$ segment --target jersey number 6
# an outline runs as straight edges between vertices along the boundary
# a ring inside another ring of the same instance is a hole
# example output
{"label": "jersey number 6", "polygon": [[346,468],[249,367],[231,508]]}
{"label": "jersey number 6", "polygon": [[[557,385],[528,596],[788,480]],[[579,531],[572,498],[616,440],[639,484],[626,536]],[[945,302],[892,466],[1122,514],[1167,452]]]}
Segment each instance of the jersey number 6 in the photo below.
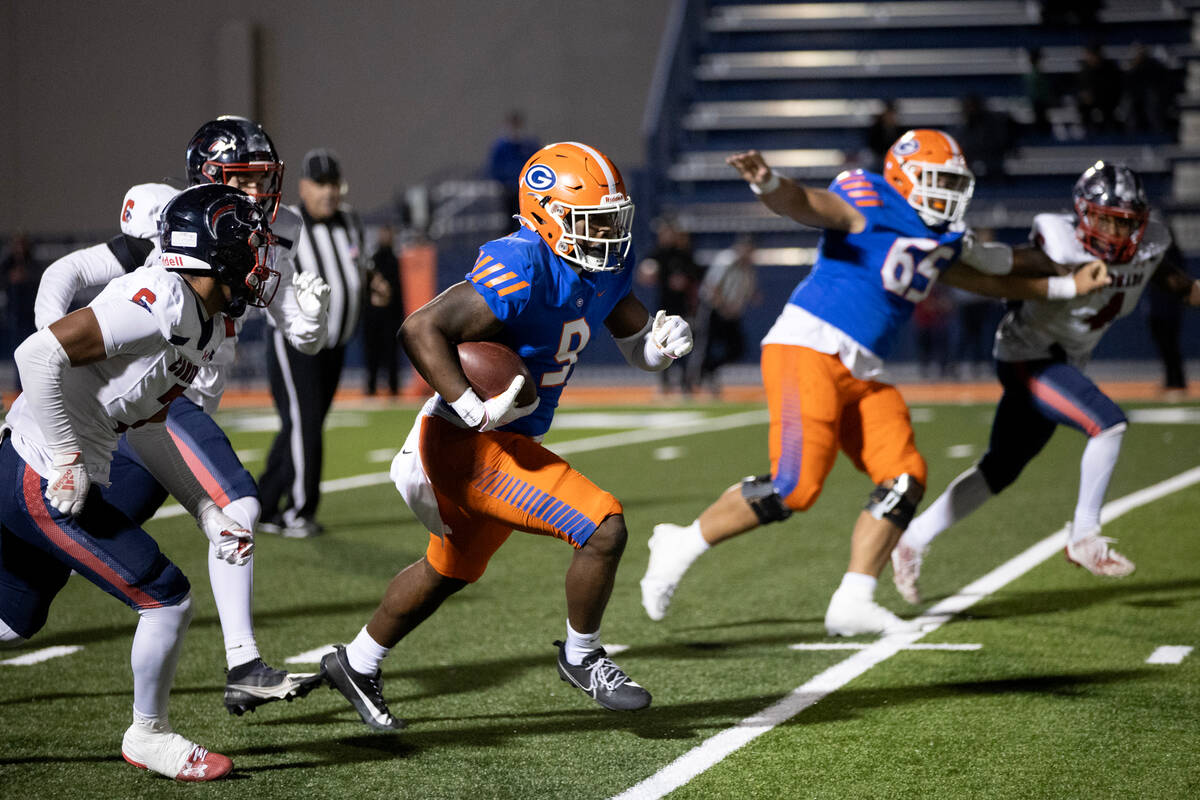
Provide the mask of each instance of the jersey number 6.
{"label": "jersey number 6", "polygon": [[[930,292],[938,276],[955,254],[955,249],[947,245],[939,245],[937,240],[925,238],[907,238],[901,237],[896,239],[886,256],[881,271],[883,285],[886,290],[914,304],[921,302]],[[914,279],[918,274],[925,278],[924,286],[913,286]]]}

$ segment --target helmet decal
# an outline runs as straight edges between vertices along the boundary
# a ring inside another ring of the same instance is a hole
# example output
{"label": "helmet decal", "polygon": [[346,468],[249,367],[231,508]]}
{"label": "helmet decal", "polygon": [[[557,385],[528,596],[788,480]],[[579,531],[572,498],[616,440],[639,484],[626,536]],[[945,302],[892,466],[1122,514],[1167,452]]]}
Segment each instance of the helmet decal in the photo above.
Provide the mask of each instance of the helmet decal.
{"label": "helmet decal", "polygon": [[552,188],[556,185],[558,180],[557,175],[551,168],[543,164],[537,164],[530,168],[525,175],[525,182],[528,187],[536,191],[546,191]]}
{"label": "helmet decal", "polygon": [[207,152],[211,155],[218,155],[225,152],[236,150],[237,144],[232,137],[226,136],[221,136],[211,142],[207,148]]}
{"label": "helmet decal", "polygon": [[912,139],[904,140],[896,144],[894,151],[897,155],[906,156],[916,153],[920,148],[920,142],[914,138]]}

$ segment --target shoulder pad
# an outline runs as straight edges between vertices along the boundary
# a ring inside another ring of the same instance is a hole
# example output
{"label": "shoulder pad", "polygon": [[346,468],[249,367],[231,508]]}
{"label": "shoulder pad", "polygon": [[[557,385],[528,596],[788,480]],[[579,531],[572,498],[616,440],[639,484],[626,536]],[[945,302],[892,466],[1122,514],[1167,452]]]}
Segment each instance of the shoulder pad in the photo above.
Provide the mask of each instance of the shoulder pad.
{"label": "shoulder pad", "polygon": [[1138,248],[1137,254],[1138,260],[1157,258],[1161,257],[1171,245],[1172,236],[1167,226],[1157,219],[1152,219],[1148,221],[1146,229]]}
{"label": "shoulder pad", "polygon": [[278,209],[275,221],[270,224],[271,233],[278,239],[280,246],[289,251],[293,249],[300,236],[303,226],[302,217],[290,207],[281,205]]}

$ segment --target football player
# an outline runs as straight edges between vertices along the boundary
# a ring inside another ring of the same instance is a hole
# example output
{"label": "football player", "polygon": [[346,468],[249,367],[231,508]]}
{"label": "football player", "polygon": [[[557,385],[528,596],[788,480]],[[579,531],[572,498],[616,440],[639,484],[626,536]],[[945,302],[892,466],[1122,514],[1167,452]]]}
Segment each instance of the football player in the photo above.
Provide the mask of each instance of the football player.
{"label": "football player", "polygon": [[[652,620],[661,620],[686,569],[710,546],[808,508],[815,502],[840,448],[876,485],[853,527],[849,567],[828,606],[824,626],[832,636],[904,631],[906,623],[873,601],[877,578],[901,532],[907,527],[924,492],[927,465],[916,448],[908,410],[898,390],[887,382],[883,361],[896,341],[898,330],[937,280],[972,291],[1010,297],[1080,294],[1105,280],[1099,261],[1073,276],[1031,278],[1011,276],[1015,253],[1007,246],[977,241],[960,223],[973,193],[974,179],[955,140],[941,131],[923,129],[906,132],[888,150],[883,175],[857,170],[840,174],[827,189],[804,187],[776,174],[756,150],[727,159],[773,212],[824,230],[814,268],[795,290],[763,342],[761,361],[770,414],[768,475],[749,477],[729,488],[690,525],[657,524],[649,542],[650,561],[641,583],[643,607]],[[1022,271],[1039,266],[1029,254],[1019,256]]]}
{"label": "football player", "polygon": [[[292,248],[303,225],[298,215],[279,204],[283,165],[267,133],[256,123],[240,117],[223,116],[202,125],[189,142],[186,153],[187,174],[190,185],[231,185],[243,190],[258,202],[274,233],[268,259],[277,274],[278,299],[265,307],[272,323],[284,331],[291,345],[305,352],[314,352],[324,344],[329,288],[317,274],[294,274]],[[256,484],[211,416],[218,406],[225,387],[226,374],[234,359],[236,339],[246,318],[239,312],[226,315],[230,330],[211,360],[205,362],[184,394],[170,404],[166,425],[194,474],[220,508],[248,530],[255,530],[260,513]],[[103,285],[136,269],[158,252],[158,212],[179,192],[166,184],[140,184],[126,192],[121,213],[121,234],[106,243],[74,252],[53,263],[43,275],[34,307],[39,330],[63,317],[80,289]],[[291,674],[268,666],[260,656],[252,622],[252,568],[234,569],[210,549],[209,574],[226,647],[227,674],[224,702],[229,711],[239,715],[264,703],[303,695],[321,682],[316,674]],[[113,489],[103,489],[106,499],[140,525],[151,518],[174,488],[147,470],[146,457],[129,438],[123,438],[112,461]]]}
{"label": "football player", "polygon": [[44,627],[50,604],[74,570],[139,613],[131,658],[134,681],[133,721],[123,736],[122,754],[129,763],[185,782],[219,779],[233,768],[230,759],[174,733],[168,719],[168,699],[185,632],[192,614],[189,582],[144,530],[97,490],[107,484],[109,497],[120,496],[120,477],[109,469],[121,433],[136,441],[154,475],[170,475],[177,499],[196,519],[215,555],[234,569],[247,570],[253,547],[253,532],[221,510],[196,479],[164,424],[170,403],[198,378],[202,365],[213,358],[231,329],[227,316],[248,305],[266,305],[272,277],[267,261],[270,232],[261,208],[243,192],[220,184],[189,188],[163,210],[162,251],[155,264],[115,279],[88,305],[28,337],[15,354],[23,388],[0,431],[0,642],[18,645]]}
{"label": "football player", "polygon": [[[323,658],[322,670],[372,728],[389,729],[403,725],[390,712],[382,694],[380,663],[390,650],[448,597],[481,578],[491,557],[514,530],[560,539],[575,549],[566,577],[566,640],[556,642],[558,675],[611,711],[648,707],[652,697],[609,658],[601,642],[601,622],[627,536],[621,503],[540,444],[581,352],[604,326],[632,366],[649,371],[663,370],[692,348],[692,334],[685,320],[660,311],[652,317],[632,293],[631,227],[634,208],[617,167],[603,154],[584,143],[560,142],[542,148],[524,164],[519,183],[520,230],[485,244],[468,276],[408,317],[401,330],[403,344],[413,364],[437,393],[423,408],[390,472],[400,492],[430,532],[426,554],[393,578],[372,618],[351,642]],[[525,407],[514,404],[525,379],[518,375],[504,393],[481,398],[470,387],[457,356],[458,342],[496,340],[518,353],[534,378],[538,398]]]}
{"label": "football player", "polygon": [[1059,425],[1068,426],[1089,437],[1080,463],[1080,484],[1066,548],[1066,559],[1099,576],[1122,577],[1134,571],[1134,563],[1110,546],[1114,540],[1100,535],[1103,498],[1118,457],[1127,422],[1124,412],[1082,372],[1097,344],[1115,320],[1132,312],[1147,284],[1152,281],[1190,306],[1200,305],[1200,281],[1192,280],[1178,264],[1163,260],[1172,240],[1165,225],[1149,218],[1149,206],[1140,178],[1130,168],[1101,161],[1084,171],[1073,189],[1074,214],[1039,214],[1034,220],[1030,240],[1053,261],[1066,267],[1097,257],[1107,262],[1112,284],[1099,292],[1060,303],[1028,301],[1009,311],[996,330],[994,351],[1003,394],[994,416],[988,449],[979,462],[959,476],[909,527],[892,553],[895,583],[906,601],[920,603],[918,580],[924,555],[935,537],[1013,483],[1023,469],[1043,448]]}

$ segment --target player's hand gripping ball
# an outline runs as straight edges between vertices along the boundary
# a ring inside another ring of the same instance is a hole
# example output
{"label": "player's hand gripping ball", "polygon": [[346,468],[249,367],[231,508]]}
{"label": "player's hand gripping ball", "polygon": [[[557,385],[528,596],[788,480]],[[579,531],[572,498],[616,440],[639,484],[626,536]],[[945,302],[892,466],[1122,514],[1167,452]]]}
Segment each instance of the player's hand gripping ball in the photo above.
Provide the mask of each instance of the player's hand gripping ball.
{"label": "player's hand gripping ball", "polygon": [[503,344],[487,341],[472,341],[459,344],[457,350],[463,371],[471,387],[480,398],[485,401],[501,394],[509,388],[514,378],[521,376],[525,378],[524,385],[516,396],[516,407],[530,406],[537,398],[537,390],[532,376],[522,359],[512,350]]}

